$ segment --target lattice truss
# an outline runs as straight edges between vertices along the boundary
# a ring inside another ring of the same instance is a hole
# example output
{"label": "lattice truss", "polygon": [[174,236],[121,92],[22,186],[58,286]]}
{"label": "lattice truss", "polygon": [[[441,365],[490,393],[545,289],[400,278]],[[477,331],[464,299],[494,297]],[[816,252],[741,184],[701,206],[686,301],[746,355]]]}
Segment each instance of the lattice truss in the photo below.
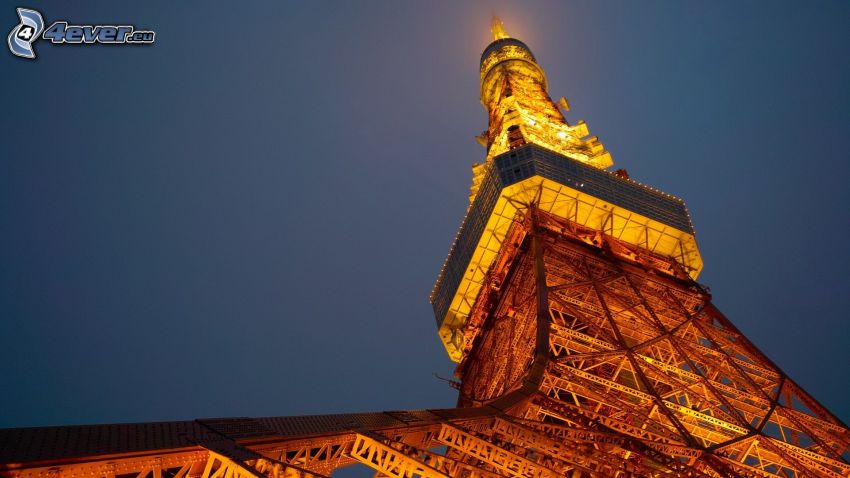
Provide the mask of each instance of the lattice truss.
{"label": "lattice truss", "polygon": [[[711,303],[709,294],[693,281],[678,279],[625,261],[609,248],[591,247],[574,233],[581,228],[536,210],[537,228],[528,219],[515,224],[488,280],[490,290],[480,295],[465,334],[473,344],[460,367],[462,404],[480,405],[512,391],[527,390],[534,367],[543,369],[523,418],[537,424],[549,423],[617,434],[621,451],[653,450],[684,465],[693,473],[726,476],[850,476],[849,429],[814,400],[750,343]],[[629,461],[654,468],[665,462],[651,453]]]}
{"label": "lattice truss", "polygon": [[533,209],[515,222],[470,320],[473,344],[458,369],[460,397],[458,409],[409,411],[310,417],[206,420],[125,426],[0,430],[0,475],[19,478],[322,478],[339,468],[359,462],[375,470],[375,478],[446,477],[520,478],[581,477],[847,477],[850,431],[759,352],[711,303],[707,292],[695,283],[641,268],[576,238],[569,223]]}

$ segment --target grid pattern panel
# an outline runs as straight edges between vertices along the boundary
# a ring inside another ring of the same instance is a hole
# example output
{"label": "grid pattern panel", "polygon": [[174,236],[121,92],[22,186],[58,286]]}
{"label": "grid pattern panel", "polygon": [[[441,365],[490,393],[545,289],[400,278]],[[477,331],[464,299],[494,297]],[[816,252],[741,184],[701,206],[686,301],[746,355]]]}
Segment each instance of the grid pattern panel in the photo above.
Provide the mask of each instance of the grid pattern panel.
{"label": "grid pattern panel", "polygon": [[534,145],[528,145],[498,156],[495,160],[503,187],[516,183],[536,174],[584,192],[598,198],[678,229],[693,234],[694,230],[685,206],[682,200],[599,169],[578,162]]}
{"label": "grid pattern panel", "polygon": [[503,188],[537,175],[579,190],[605,201],[693,235],[694,230],[685,206],[682,200],[602,170],[592,167],[529,143],[494,158],[493,167],[488,168],[477,195],[464,220],[435,286],[431,300],[437,325],[441,326],[457,289]]}

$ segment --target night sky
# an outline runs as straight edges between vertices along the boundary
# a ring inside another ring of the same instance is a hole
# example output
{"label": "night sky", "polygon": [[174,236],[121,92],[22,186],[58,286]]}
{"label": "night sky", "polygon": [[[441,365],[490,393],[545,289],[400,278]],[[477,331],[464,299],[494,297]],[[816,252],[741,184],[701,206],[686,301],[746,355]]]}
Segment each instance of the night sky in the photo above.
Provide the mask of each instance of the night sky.
{"label": "night sky", "polygon": [[[37,41],[35,62],[0,53],[0,337],[0,427],[192,419],[200,417],[291,415],[454,406],[456,392],[432,375],[451,376],[453,369],[438,340],[428,295],[464,213],[472,165],[486,154],[473,138],[486,127],[486,114],[478,99],[478,57],[489,41],[490,16],[500,14],[509,33],[529,44],[550,79],[550,95],[571,100],[570,122],[583,119],[632,178],[686,199],[706,265],[699,281],[711,287],[717,306],[784,370],[845,422],[850,421],[850,277],[850,153],[850,2],[669,2],[272,2],[243,4],[236,2],[30,2],[50,23],[131,24],[157,32],[151,47],[59,46]],[[9,2],[0,12],[3,40],[19,19]]]}

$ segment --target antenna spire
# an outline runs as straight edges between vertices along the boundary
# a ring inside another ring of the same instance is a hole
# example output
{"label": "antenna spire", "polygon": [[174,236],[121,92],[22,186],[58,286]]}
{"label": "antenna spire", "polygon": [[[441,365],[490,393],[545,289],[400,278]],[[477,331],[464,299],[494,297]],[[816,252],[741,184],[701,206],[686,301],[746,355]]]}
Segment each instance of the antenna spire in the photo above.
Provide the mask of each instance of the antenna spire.
{"label": "antenna spire", "polygon": [[491,33],[492,31],[494,41],[502,39],[509,38],[509,36],[505,30],[502,22],[497,16],[493,16],[491,24]]}

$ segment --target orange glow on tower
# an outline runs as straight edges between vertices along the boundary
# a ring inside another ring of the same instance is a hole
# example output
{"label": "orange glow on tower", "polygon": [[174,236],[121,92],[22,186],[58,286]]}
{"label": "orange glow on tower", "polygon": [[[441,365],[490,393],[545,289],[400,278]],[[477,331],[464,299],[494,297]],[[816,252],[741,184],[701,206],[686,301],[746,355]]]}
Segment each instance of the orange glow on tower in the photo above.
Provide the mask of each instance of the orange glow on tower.
{"label": "orange glow on tower", "polygon": [[[611,156],[583,122],[567,123],[568,102],[549,98],[546,76],[528,46],[507,34],[499,19],[493,19],[493,39],[480,60],[480,98],[489,116],[488,128],[478,138],[486,150],[483,162],[474,166],[468,210],[431,295],[439,336],[450,358],[457,363],[455,386],[459,393],[457,408],[314,416],[213,419],[173,422],[0,430],[0,475],[12,478],[322,478],[351,463],[372,467],[376,478],[737,477],[850,477],[850,430],[758,350],[712,303],[709,291],[695,281],[703,264],[684,201],[630,179],[624,171],[609,172]],[[392,386],[392,377],[365,377],[381,387]]]}

